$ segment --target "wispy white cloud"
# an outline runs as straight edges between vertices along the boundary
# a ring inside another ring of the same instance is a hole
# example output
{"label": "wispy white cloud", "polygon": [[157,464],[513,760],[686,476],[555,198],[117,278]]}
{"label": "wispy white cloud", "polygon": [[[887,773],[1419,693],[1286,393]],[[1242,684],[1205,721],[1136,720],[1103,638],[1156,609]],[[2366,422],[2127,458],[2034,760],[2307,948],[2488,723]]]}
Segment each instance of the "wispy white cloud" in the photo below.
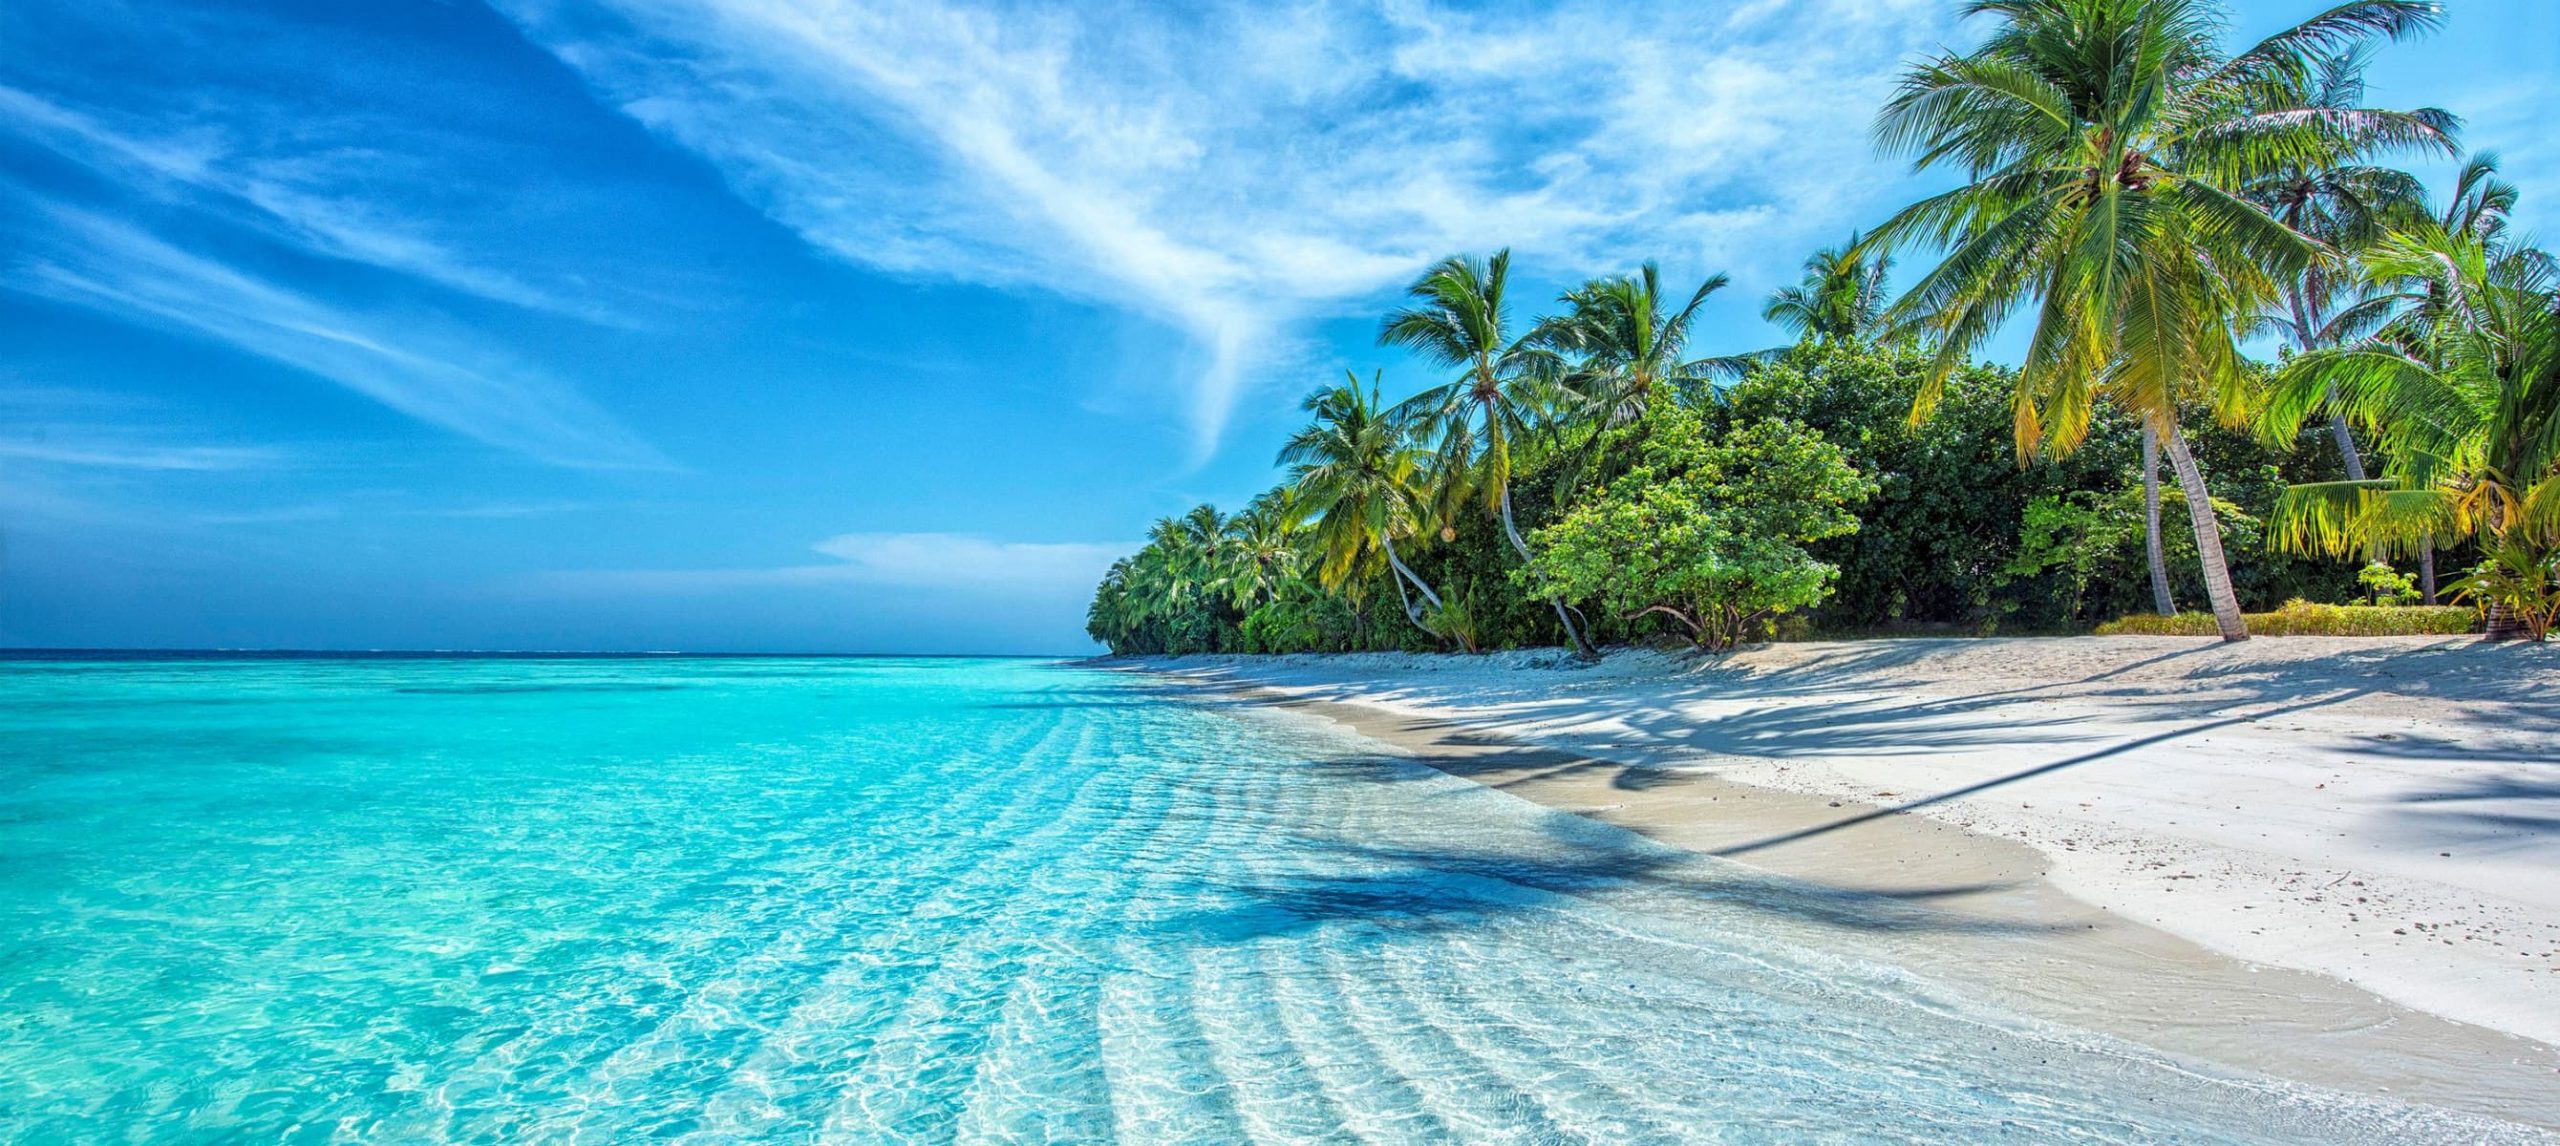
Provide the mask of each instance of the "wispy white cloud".
{"label": "wispy white cloud", "polygon": [[823,249],[894,271],[1056,291],[1129,308],[1186,331],[1206,354],[1189,391],[1204,448],[1257,368],[1285,349],[1292,324],[1374,296],[1449,251],[1509,245],[1561,275],[1617,269],[1648,254],[1691,271],[1736,262],[1790,266],[1812,242],[1848,228],[1876,188],[1863,130],[1897,59],[1950,18],[1936,0],[1812,0],[1719,6],[1596,4],[1491,12],[1400,0],[1378,11],[1324,3],[1136,11],[1118,6],[779,0],[499,0],[524,28],[640,122],[717,164],[740,194]]}
{"label": "wispy white cloud", "polygon": [[353,313],[169,244],[131,225],[75,209],[47,204],[49,243],[13,272],[7,284],[27,292],[205,338],[320,376],[412,417],[552,464],[588,468],[664,468],[667,461],[565,385],[421,317],[390,318]]}
{"label": "wispy white cloud", "polygon": [[811,546],[832,561],[769,567],[672,570],[589,570],[556,572],[539,579],[552,587],[626,592],[679,593],[804,586],[855,585],[912,587],[967,592],[1051,590],[1082,591],[1097,581],[1116,558],[1135,548],[1134,544],[1025,542],[999,540],[975,535],[931,532],[885,533],[844,533]]}
{"label": "wispy white cloud", "polygon": [[525,520],[574,514],[604,508],[593,502],[561,500],[496,501],[447,506],[385,504],[377,499],[352,502],[313,501],[250,509],[195,514],[193,521],[208,525],[253,525],[290,524],[357,519],[449,519],[482,521]]}
{"label": "wispy white cloud", "polygon": [[188,446],[112,441],[64,442],[48,441],[0,441],[0,458],[72,466],[165,471],[229,471],[270,468],[279,463],[281,455],[271,450],[247,447]]}
{"label": "wispy white cloud", "polygon": [[77,470],[142,471],[197,473],[273,470],[293,464],[286,450],[221,442],[156,402],[134,395],[74,386],[26,384],[0,381],[0,462],[12,463],[12,477],[24,477],[29,466]]}
{"label": "wispy white cloud", "polygon": [[547,292],[431,236],[415,214],[392,209],[349,189],[365,184],[364,171],[397,164],[380,150],[360,147],[298,147],[282,154],[265,154],[232,139],[232,126],[192,125],[157,130],[137,124],[112,125],[100,116],[21,89],[0,85],[0,129],[33,141],[130,189],[168,201],[199,198],[259,226],[272,236],[326,257],[367,264],[419,277],[456,291],[504,303],[605,322],[617,321],[589,299]]}

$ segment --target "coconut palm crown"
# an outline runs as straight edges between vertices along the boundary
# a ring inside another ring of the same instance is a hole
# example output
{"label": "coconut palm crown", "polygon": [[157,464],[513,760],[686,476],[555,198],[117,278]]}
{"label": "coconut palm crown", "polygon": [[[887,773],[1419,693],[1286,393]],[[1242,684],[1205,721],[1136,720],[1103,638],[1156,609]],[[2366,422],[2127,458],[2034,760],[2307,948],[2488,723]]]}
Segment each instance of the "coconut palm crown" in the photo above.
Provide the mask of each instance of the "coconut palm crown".
{"label": "coconut palm crown", "polygon": [[1541,323],[1530,342],[1575,361],[1563,380],[1577,397],[1576,416],[1603,429],[1633,423],[1657,392],[1692,397],[1711,392],[1717,384],[1739,378],[1752,362],[1750,354],[1685,358],[1697,314],[1707,298],[1730,282],[1726,274],[1712,274],[1675,310],[1663,292],[1658,264],[1647,262],[1635,274],[1594,279],[1561,295],[1566,311]]}
{"label": "coconut palm crown", "polygon": [[1853,233],[1843,246],[1820,249],[1805,261],[1800,283],[1775,289],[1763,306],[1762,317],[1788,330],[1803,343],[1822,345],[1863,340],[1876,333],[1888,299],[1887,278],[1892,261],[1880,251],[1865,251],[1863,236]]}

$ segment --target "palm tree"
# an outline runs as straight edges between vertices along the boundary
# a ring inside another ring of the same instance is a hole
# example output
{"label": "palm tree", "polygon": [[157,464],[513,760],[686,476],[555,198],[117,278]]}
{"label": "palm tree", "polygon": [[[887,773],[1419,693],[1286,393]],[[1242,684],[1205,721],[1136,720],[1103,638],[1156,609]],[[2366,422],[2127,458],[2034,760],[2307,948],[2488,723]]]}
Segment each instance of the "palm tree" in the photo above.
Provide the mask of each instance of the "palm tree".
{"label": "palm tree", "polygon": [[1294,495],[1288,488],[1264,491],[1226,522],[1224,544],[1228,551],[1227,572],[1222,585],[1237,612],[1249,613],[1258,605],[1276,598],[1280,588],[1298,576],[1301,563],[1301,522]]}
{"label": "palm tree", "polygon": [[[2379,240],[2394,222],[2421,211],[2424,195],[2417,178],[2404,171],[2362,162],[2386,145],[2418,146],[2450,156],[2457,152],[2452,138],[2459,121],[2442,109],[2424,108],[2409,113],[2365,112],[2334,152],[2289,160],[2248,187],[2248,196],[2289,227],[2350,255]],[[2371,332],[2388,314],[2387,302],[2351,264],[2314,262],[2284,284],[2283,304],[2272,320],[2299,352],[2340,345]],[[2317,59],[2308,84],[2268,102],[2269,111],[2319,115],[2354,111],[2363,101],[2370,44]],[[2364,480],[2365,467],[2344,414],[2331,411],[2330,428],[2349,480]]]}
{"label": "palm tree", "polygon": [[2294,422],[2329,396],[2383,445],[2389,460],[2380,478],[2290,486],[2272,515],[2272,540],[2285,548],[2342,554],[2366,547],[2424,547],[2446,538],[2478,537],[2492,551],[2548,552],[2560,543],[2560,273],[2550,255],[2503,241],[2495,228],[2429,224],[2386,240],[2366,256],[2371,270],[2418,300],[2377,339],[2299,355],[2280,373],[2262,429]]}
{"label": "palm tree", "polygon": [[1311,539],[1320,556],[1319,581],[1328,588],[1343,584],[1375,554],[1383,557],[1392,570],[1409,620],[1424,632],[1439,638],[1405,588],[1409,583],[1434,610],[1443,606],[1440,596],[1403,561],[1394,543],[1397,535],[1417,532],[1425,510],[1419,480],[1428,453],[1411,442],[1408,426],[1381,405],[1375,379],[1367,392],[1348,373],[1345,383],[1314,391],[1301,404],[1314,420],[1291,437],[1278,456],[1278,463],[1290,467],[1290,487],[1307,512],[1316,516]]}
{"label": "palm tree", "polygon": [[1904,208],[1869,240],[1883,250],[1919,241],[1945,246],[1945,258],[1888,312],[1889,322],[1937,337],[1939,365],[1914,406],[1925,417],[1949,373],[2028,302],[2038,312],[2012,405],[2020,455],[2065,453],[2080,444],[2099,399],[2130,410],[2155,430],[2183,489],[2217,626],[2227,641],[2247,639],[2210,496],[2178,422],[2179,398],[2202,387],[2225,417],[2237,417],[2244,379],[2235,331],[2324,252],[2236,191],[2293,160],[2335,154],[2350,134],[2388,140],[2391,124],[2357,108],[2307,114],[2252,109],[2306,81],[2314,58],[2378,36],[2398,36],[2436,23],[2436,6],[2416,0],[2351,0],[2231,57],[2220,54],[2221,14],[2209,0],[1975,0],[1970,9],[2000,21],[1977,50],[1937,56],[1910,69],[1875,123],[1880,148],[1913,157],[1916,171],[1958,165],[1969,182]]}
{"label": "palm tree", "polygon": [[[1510,252],[1505,248],[1487,260],[1455,255],[1434,266],[1407,289],[1413,304],[1392,311],[1381,325],[1380,342],[1407,348],[1436,364],[1462,368],[1457,378],[1418,393],[1398,407],[1398,416],[1412,423],[1423,438],[1436,442],[1434,469],[1445,517],[1461,501],[1479,495],[1498,520],[1514,552],[1525,563],[1532,555],[1515,522],[1510,491],[1516,446],[1533,433],[1553,401],[1560,359],[1552,349],[1510,337],[1504,303]],[[1549,601],[1575,649],[1586,656],[1594,653],[1560,600]]]}
{"label": "palm tree", "polygon": [[1159,519],[1149,530],[1149,548],[1156,556],[1150,583],[1163,601],[1172,602],[1209,591],[1223,578],[1222,547],[1226,520],[1212,505],[1199,505],[1181,516]]}
{"label": "palm tree", "polygon": [[[2540,253],[2518,247],[2506,237],[2507,222],[2520,196],[2516,188],[2499,177],[2496,153],[2481,152],[2466,159],[2443,211],[2429,216],[2421,207],[2414,221],[2404,221],[2394,237],[2456,251],[2470,251],[2468,240],[2477,243],[2482,276],[2503,260],[2509,261],[2508,276],[2529,274]],[[2361,286],[2369,293],[2359,309],[2390,315],[2388,324],[2371,336],[2417,358],[2441,348],[2448,323],[2460,317],[2461,276],[2453,267],[2422,255],[2414,261],[2415,274],[2393,279],[2368,267]],[[2423,534],[2414,544],[2419,558],[2422,599],[2429,604],[2437,603],[2436,538]],[[2271,441],[2279,441],[2291,428],[2281,421],[2293,409],[2288,402],[2270,402],[2261,429]],[[2304,526],[2297,521],[2294,533],[2277,535],[2277,543],[2295,548],[2324,549],[2297,532]],[[2341,419],[2346,417],[2331,394],[2324,403]],[[2362,471],[2349,469],[2349,482],[2365,480]],[[2306,488],[2302,497],[2321,496]],[[2349,345],[2343,339],[2327,345]]]}
{"label": "palm tree", "polygon": [[1655,394],[1665,392],[1693,396],[1741,375],[1752,359],[1748,355],[1684,358],[1695,317],[1706,299],[1730,281],[1723,273],[1712,275],[1676,310],[1667,309],[1657,264],[1647,261],[1635,275],[1596,278],[1562,295],[1567,312],[1543,321],[1528,339],[1531,344],[1575,360],[1563,381],[1577,397],[1581,417],[1601,430],[1626,425],[1639,418]]}
{"label": "palm tree", "polygon": [[1827,345],[1865,340],[1877,332],[1887,299],[1887,276],[1892,260],[1881,253],[1863,250],[1864,238],[1853,232],[1844,246],[1820,249],[1805,261],[1802,282],[1772,291],[1762,310],[1763,319],[1777,324],[1796,336],[1800,344]]}

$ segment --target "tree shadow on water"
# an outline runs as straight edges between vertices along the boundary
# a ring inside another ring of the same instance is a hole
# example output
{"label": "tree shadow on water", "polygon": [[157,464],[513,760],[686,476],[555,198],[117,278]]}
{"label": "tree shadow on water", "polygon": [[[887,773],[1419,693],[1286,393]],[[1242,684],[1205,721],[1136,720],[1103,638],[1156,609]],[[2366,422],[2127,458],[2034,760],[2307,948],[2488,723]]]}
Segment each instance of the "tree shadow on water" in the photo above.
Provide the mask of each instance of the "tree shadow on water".
{"label": "tree shadow on water", "polygon": [[1666,898],[1665,909],[1738,912],[1867,932],[2029,934],[2060,930],[2056,926],[1995,919],[1933,905],[1929,901],[2003,889],[2007,884],[1985,883],[1880,892],[1838,888],[1709,861],[1630,838],[1621,845],[1547,837],[1538,851],[1424,846],[1316,845],[1306,868],[1227,880],[1206,897],[1224,904],[1166,918],[1159,927],[1214,942],[1239,942],[1296,934],[1347,923],[1420,933],[1479,928],[1501,918],[1560,910],[1598,898],[1636,907]]}

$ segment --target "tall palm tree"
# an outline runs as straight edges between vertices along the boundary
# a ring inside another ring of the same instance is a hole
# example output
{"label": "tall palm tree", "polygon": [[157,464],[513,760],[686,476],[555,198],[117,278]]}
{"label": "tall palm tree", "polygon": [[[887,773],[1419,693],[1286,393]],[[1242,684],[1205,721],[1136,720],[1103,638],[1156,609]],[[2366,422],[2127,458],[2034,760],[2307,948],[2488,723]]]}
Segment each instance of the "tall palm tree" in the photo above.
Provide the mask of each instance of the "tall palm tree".
{"label": "tall palm tree", "polygon": [[2233,419],[2245,394],[2236,331],[2324,252],[2237,192],[2290,160],[2335,154],[2350,131],[2388,140],[2395,128],[2360,108],[2310,114],[2253,109],[2305,81],[2317,56],[2434,25],[2438,9],[2420,0],[2351,0],[2232,56],[2221,54],[2222,14],[2210,0],[1973,0],[1968,9],[1999,21],[1979,48],[1912,66],[1875,122],[1880,148],[1913,157],[1917,171],[1956,165],[1969,182],[1902,209],[1871,240],[1883,250],[1918,241],[1944,246],[1945,258],[1888,312],[1889,321],[1936,336],[1940,362],[1914,408],[1923,417],[1941,394],[1944,378],[2024,304],[2037,312],[2012,407],[2020,454],[2064,454],[2083,440],[2096,401],[2116,402],[2156,431],[2187,500],[2208,596],[2224,639],[2247,639],[2208,490],[2178,422],[2179,398],[2200,389]]}
{"label": "tall palm tree", "polygon": [[1290,488],[1315,520],[1311,538],[1320,556],[1319,581],[1329,588],[1343,584],[1374,555],[1382,556],[1392,571],[1409,620],[1427,634],[1440,638],[1406,590],[1408,584],[1435,610],[1443,606],[1440,596],[1404,562],[1394,543],[1397,536],[1417,533],[1426,511],[1419,479],[1429,454],[1411,442],[1409,428],[1378,400],[1376,380],[1365,392],[1346,371],[1346,382],[1312,392],[1301,404],[1313,420],[1289,439],[1276,460],[1290,469]]}
{"label": "tall palm tree", "polygon": [[1864,237],[1853,232],[1845,245],[1820,249],[1805,261],[1801,282],[1774,290],[1762,308],[1762,317],[1794,333],[1800,344],[1827,345],[1865,340],[1877,332],[1887,301],[1887,277],[1892,260],[1880,252],[1864,250]]}
{"label": "tall palm tree", "polygon": [[1741,375],[1752,359],[1747,355],[1685,358],[1696,315],[1708,297],[1729,283],[1726,274],[1711,275],[1676,309],[1671,309],[1661,287],[1659,265],[1647,261],[1636,274],[1595,279],[1562,294],[1566,312],[1543,321],[1530,336],[1530,344],[1574,359],[1563,380],[1574,394],[1579,417],[1601,430],[1629,424],[1639,417],[1655,394],[1664,392],[1693,396]]}
{"label": "tall palm tree", "polygon": [[[2288,226],[2350,256],[2384,237],[2393,222],[2421,211],[2424,197],[2420,181],[2405,171],[2364,162],[2387,145],[2415,146],[2450,156],[2458,152],[2452,136],[2459,122],[2441,109],[2423,108],[2408,113],[2370,112],[2355,122],[2333,152],[2290,159],[2247,187],[2248,196]],[[2344,344],[2375,329],[2388,314],[2387,303],[2350,261],[2319,261],[2284,283],[2283,300],[2272,321],[2299,352]],[[2371,44],[2318,58],[2306,83],[2267,102],[2269,111],[2319,115],[2355,110],[2363,103]],[[2365,467],[2344,414],[2332,410],[2329,425],[2349,480],[2364,480]]]}
{"label": "tall palm tree", "polygon": [[2389,238],[2366,257],[2376,275],[2406,285],[2421,302],[2397,318],[2384,337],[2301,355],[2283,369],[2265,415],[2267,428],[2295,420],[2329,395],[2385,447],[2389,461],[2380,478],[2292,486],[2279,501],[2270,522],[2279,547],[2343,554],[2367,546],[2424,547],[2444,538],[2478,537],[2486,548],[2546,553],[2560,544],[2560,270],[2548,254],[2503,241],[2495,229],[2430,225]]}
{"label": "tall palm tree", "polygon": [[[2506,234],[2507,222],[2520,196],[2516,188],[2499,176],[2497,154],[2483,151],[2465,160],[2442,212],[2428,215],[2421,204],[2413,222],[2404,218],[2390,235],[2418,235],[2420,242],[2465,251],[2464,238],[2478,242],[2483,274],[2504,262],[2509,276],[2531,272],[2530,263],[2544,256],[2514,243]],[[2372,336],[2416,357],[2427,357],[2442,345],[2448,322],[2457,318],[2461,276],[2449,265],[2422,257],[2415,262],[2416,274],[2395,279],[2367,267],[2361,286],[2368,292],[2356,311],[2387,314],[2390,321]],[[2416,541],[2422,600],[2431,605],[2437,602],[2436,539],[2428,534]],[[2288,407],[2279,402],[2269,407],[2270,420],[2263,427],[2271,439],[2282,439],[2284,428],[2277,421]],[[2363,480],[2365,474],[2350,468],[2349,481]],[[2343,346],[2350,343],[2342,339],[2326,345]]]}
{"label": "tall palm tree", "polygon": [[[1408,348],[1434,364],[1460,368],[1457,378],[1417,393],[1398,407],[1398,416],[1412,423],[1423,438],[1436,443],[1434,469],[1446,503],[1476,495],[1498,519],[1510,546],[1524,563],[1532,554],[1516,525],[1510,491],[1516,445],[1534,432],[1552,404],[1561,360],[1553,349],[1511,337],[1504,301],[1510,252],[1505,248],[1486,260],[1454,255],[1433,266],[1407,289],[1411,303],[1390,313],[1381,325],[1380,342]],[[1549,601],[1575,650],[1589,656],[1593,651],[1561,600]]]}

